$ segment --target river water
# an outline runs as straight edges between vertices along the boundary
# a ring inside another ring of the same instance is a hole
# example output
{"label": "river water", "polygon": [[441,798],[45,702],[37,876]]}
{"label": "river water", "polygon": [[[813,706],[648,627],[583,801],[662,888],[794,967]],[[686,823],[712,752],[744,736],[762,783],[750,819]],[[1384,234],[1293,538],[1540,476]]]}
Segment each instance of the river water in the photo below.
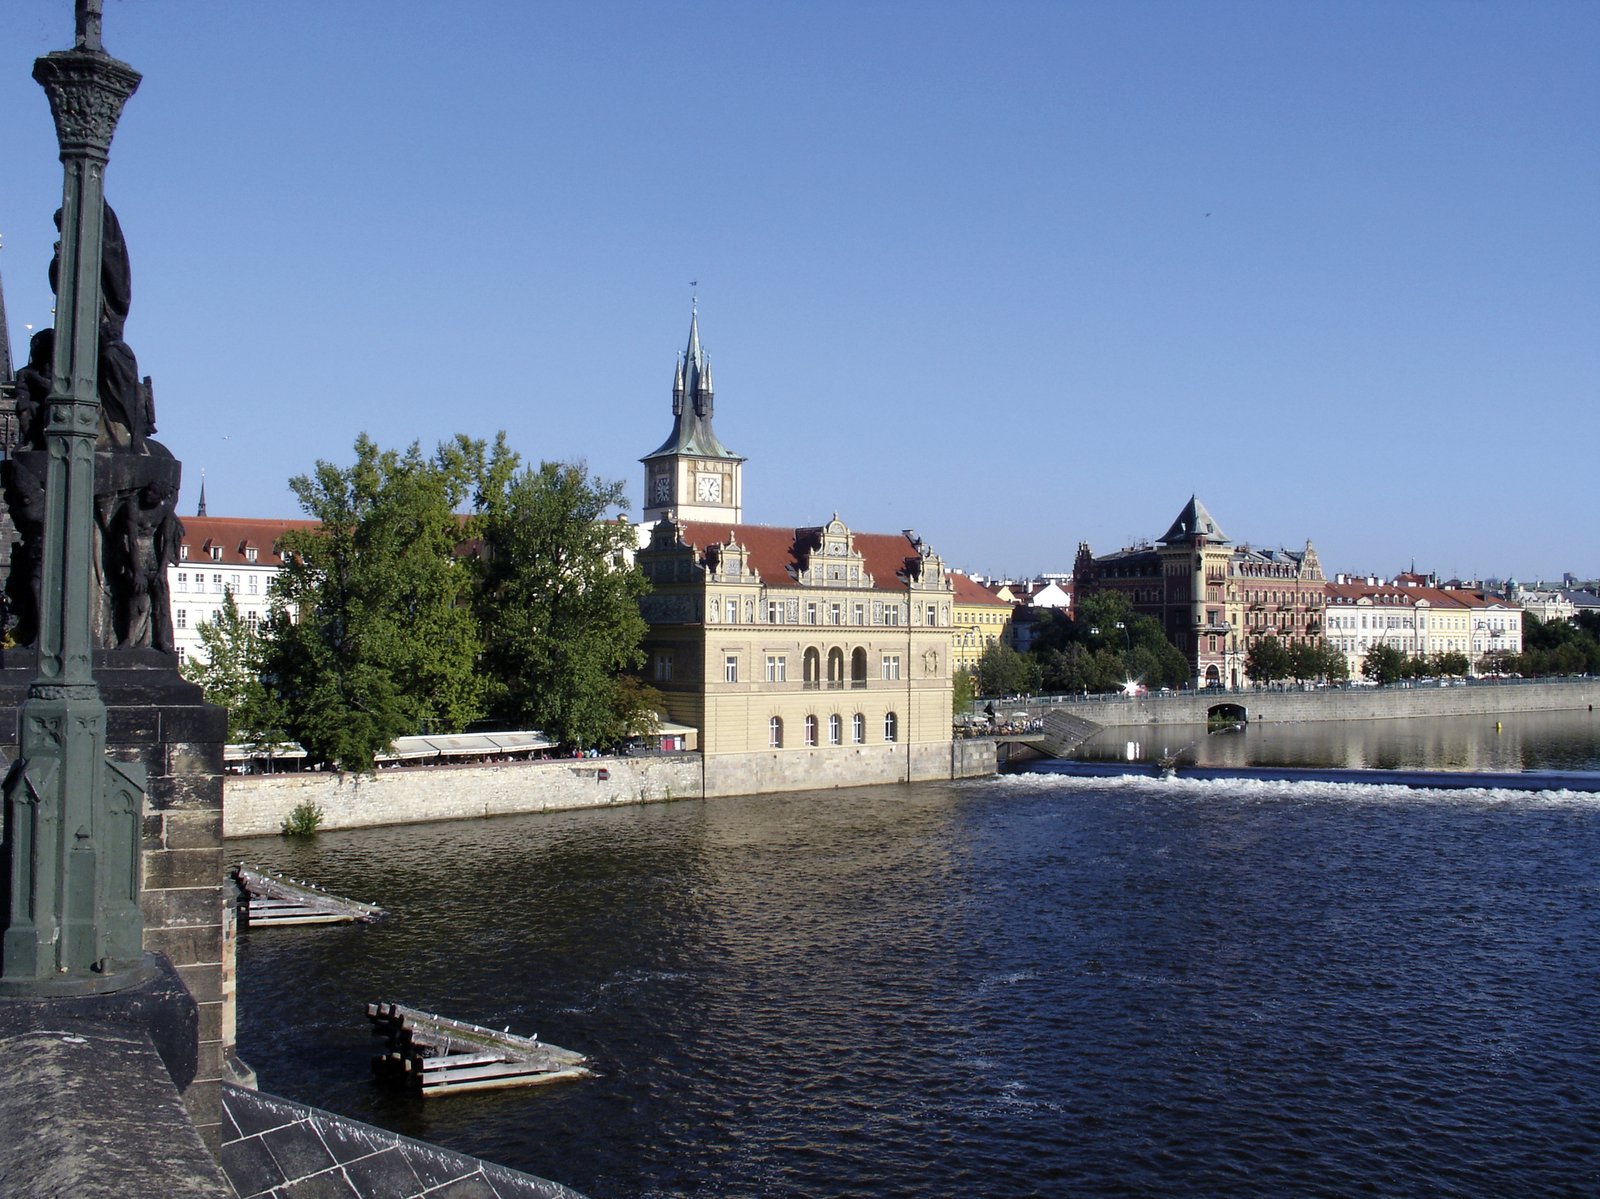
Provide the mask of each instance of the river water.
{"label": "river water", "polygon": [[[1600,1185],[1600,795],[1422,790],[1357,785],[1094,779],[1029,774],[975,781],[782,795],[233,842],[229,852],[391,909],[377,925],[244,931],[239,948],[240,1048],[264,1089],[561,1181],[596,1199],[660,1196],[972,1196],[1597,1195]],[[592,1055],[600,1077],[555,1087],[420,1101],[371,1082],[365,1003],[381,997],[528,1034]]]}

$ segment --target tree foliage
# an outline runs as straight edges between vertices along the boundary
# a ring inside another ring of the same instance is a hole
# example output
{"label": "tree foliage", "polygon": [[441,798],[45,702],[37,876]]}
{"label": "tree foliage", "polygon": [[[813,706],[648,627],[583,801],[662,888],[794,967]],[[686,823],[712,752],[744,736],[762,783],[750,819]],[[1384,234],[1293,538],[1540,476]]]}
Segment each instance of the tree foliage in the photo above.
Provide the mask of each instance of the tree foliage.
{"label": "tree foliage", "polygon": [[375,757],[399,735],[459,731],[482,713],[485,687],[475,665],[480,646],[470,601],[472,574],[457,552],[464,531],[456,510],[469,495],[483,464],[483,444],[458,437],[427,458],[415,443],[404,453],[380,450],[364,433],[355,443],[355,463],[345,468],[320,460],[312,473],[289,482],[303,509],[319,523],[316,528],[290,531],[284,538],[285,564],[275,580],[265,665],[269,681],[284,707],[288,729],[312,759],[352,770],[370,770]]}
{"label": "tree foliage", "polygon": [[275,696],[262,681],[265,641],[240,614],[231,591],[227,591],[215,618],[200,623],[196,629],[205,658],[191,657],[180,667],[183,676],[201,687],[208,702],[224,708],[228,715],[228,741],[262,747],[284,737],[283,712]]}
{"label": "tree foliage", "polygon": [[1072,616],[1058,610],[1040,613],[1032,649],[1041,669],[1043,688],[1049,691],[1109,691],[1122,689],[1130,679],[1152,688],[1182,686],[1189,678],[1192,670],[1186,658],[1168,641],[1157,619],[1135,613],[1129,598],[1115,591],[1099,591],[1084,597]]}
{"label": "tree foliage", "polygon": [[980,693],[986,696],[999,696],[1035,691],[1037,684],[1036,667],[1031,659],[1008,646],[999,643],[986,647],[978,663],[977,682]]}
{"label": "tree foliage", "polygon": [[1245,662],[1245,672],[1254,683],[1269,684],[1289,677],[1291,670],[1291,656],[1289,651],[1276,636],[1263,636],[1250,645]]}
{"label": "tree foliage", "polygon": [[1385,685],[1410,676],[1411,672],[1409,659],[1402,651],[1383,643],[1377,643],[1370,647],[1363,660],[1362,669],[1363,676],[1373,682]]}
{"label": "tree foliage", "polygon": [[1487,663],[1490,669],[1532,676],[1578,674],[1600,674],[1600,616],[1587,612],[1581,613],[1576,623],[1560,620],[1543,621],[1531,613],[1523,613],[1523,648],[1520,654],[1502,656],[1499,660]]}
{"label": "tree foliage", "polygon": [[956,670],[952,676],[952,711],[955,719],[968,715],[977,696],[977,683],[975,675],[970,670]]}
{"label": "tree foliage", "polygon": [[495,685],[491,705],[497,717],[517,727],[537,727],[566,747],[612,746],[635,731],[641,705],[630,701],[622,673],[642,663],[641,643],[647,629],[638,605],[648,583],[627,558],[635,536],[628,522],[607,518],[627,506],[622,484],[592,477],[583,463],[546,462],[523,470],[501,439],[491,457],[480,494],[482,551],[479,605],[485,644],[484,660]]}

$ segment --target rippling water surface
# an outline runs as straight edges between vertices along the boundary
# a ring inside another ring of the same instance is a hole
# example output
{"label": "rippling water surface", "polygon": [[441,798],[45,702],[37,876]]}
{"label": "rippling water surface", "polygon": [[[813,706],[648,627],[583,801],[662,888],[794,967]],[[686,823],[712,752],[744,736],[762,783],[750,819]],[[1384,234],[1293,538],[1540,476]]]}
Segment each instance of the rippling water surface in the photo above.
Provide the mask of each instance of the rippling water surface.
{"label": "rippling water surface", "polygon": [[[597,1199],[667,1196],[1597,1195],[1600,1178],[1600,796],[1442,792],[1351,786],[1097,780],[1022,775],[970,783],[837,791],[319,835],[312,842],[236,841],[232,851],[393,911],[376,926],[246,931],[240,947],[240,1050],[270,1090],[562,1181]],[[558,1087],[427,1100],[388,1093],[370,1082],[364,1003],[382,997],[541,1037],[593,1055],[601,1077]]]}

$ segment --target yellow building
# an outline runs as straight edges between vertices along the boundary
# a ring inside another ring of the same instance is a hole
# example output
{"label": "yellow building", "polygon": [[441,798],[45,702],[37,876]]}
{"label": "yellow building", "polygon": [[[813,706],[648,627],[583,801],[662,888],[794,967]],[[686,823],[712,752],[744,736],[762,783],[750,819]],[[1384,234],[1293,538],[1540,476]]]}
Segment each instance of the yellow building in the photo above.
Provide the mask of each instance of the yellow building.
{"label": "yellow building", "polygon": [[1012,621],[1015,603],[967,575],[952,572],[954,625],[952,631],[952,671],[975,672],[985,650],[994,645],[1010,645]]}

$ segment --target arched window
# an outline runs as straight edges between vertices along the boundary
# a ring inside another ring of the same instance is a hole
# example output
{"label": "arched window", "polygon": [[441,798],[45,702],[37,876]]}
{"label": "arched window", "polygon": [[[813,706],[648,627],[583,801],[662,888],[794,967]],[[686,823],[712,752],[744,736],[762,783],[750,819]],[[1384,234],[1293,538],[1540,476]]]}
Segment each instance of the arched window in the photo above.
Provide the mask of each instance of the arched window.
{"label": "arched window", "polygon": [[806,715],[804,724],[805,746],[814,747],[818,744],[818,718],[813,715]]}
{"label": "arched window", "polygon": [[885,714],[884,723],[884,741],[892,743],[897,740],[898,723],[896,712],[890,711]]}
{"label": "arched window", "polygon": [[780,717],[774,716],[769,719],[769,747],[776,749],[783,747],[783,722]]}
{"label": "arched window", "polygon": [[836,746],[842,744],[842,721],[840,715],[836,713],[829,716],[829,744]]}
{"label": "arched window", "polygon": [[862,713],[858,712],[853,715],[852,729],[853,733],[853,742],[856,744],[863,744],[865,740],[865,719]]}
{"label": "arched window", "polygon": [[851,678],[853,682],[864,684],[867,679],[867,658],[866,649],[858,647],[852,652],[851,669]]}
{"label": "arched window", "polygon": [[805,649],[803,659],[803,679],[806,684],[816,684],[820,678],[820,655],[818,650],[813,647]]}
{"label": "arched window", "polygon": [[835,647],[830,650],[828,658],[828,682],[833,683],[841,683],[844,679],[844,662],[843,653],[840,648]]}

